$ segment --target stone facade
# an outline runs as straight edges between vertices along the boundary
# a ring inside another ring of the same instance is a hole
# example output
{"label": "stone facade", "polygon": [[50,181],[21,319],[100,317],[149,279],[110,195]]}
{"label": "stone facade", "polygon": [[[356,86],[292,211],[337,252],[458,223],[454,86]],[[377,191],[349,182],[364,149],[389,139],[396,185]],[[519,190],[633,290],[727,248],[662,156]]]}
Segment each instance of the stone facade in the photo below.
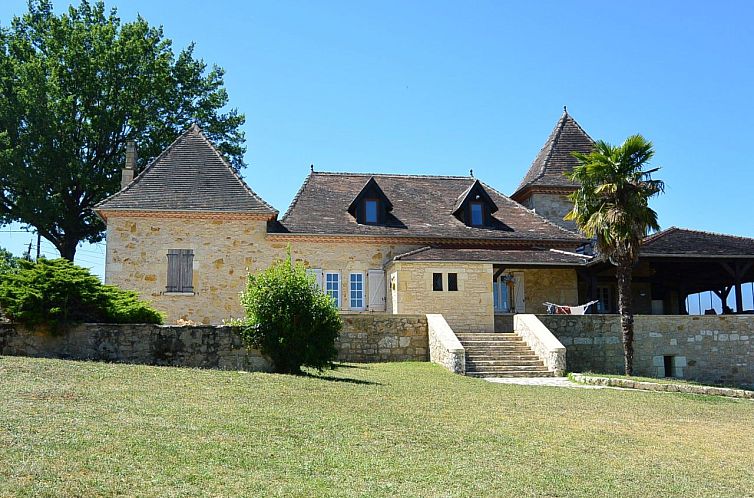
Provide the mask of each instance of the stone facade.
{"label": "stone facade", "polygon": [[[61,335],[30,331],[12,324],[0,324],[0,355],[9,355],[122,362],[129,363],[235,370],[270,371],[270,363],[256,351],[249,351],[244,347],[237,329],[225,326],[162,326],[143,324],[86,324],[75,327]],[[344,326],[336,345],[339,351],[338,360],[351,362],[370,361],[427,361],[428,355],[427,321],[425,316],[375,314],[344,315]]]}
{"label": "stone facade", "polygon": [[[739,385],[754,385],[754,316],[703,316],[635,315],[634,365],[635,375],[660,377],[670,374],[674,376],[705,382]],[[539,315],[540,321],[567,347],[567,367],[568,371],[623,374],[623,350],[619,315]],[[672,372],[665,372],[666,360]]]}
{"label": "stone facade", "polygon": [[343,314],[344,327],[337,342],[339,353],[338,357],[339,361],[356,362],[403,361],[427,361],[428,355],[428,343],[427,318],[422,315],[395,315],[372,313],[360,313],[356,314]]}
{"label": "stone facade", "polygon": [[519,312],[526,313],[543,313],[547,310],[543,303],[548,302],[565,305],[579,305],[577,275],[575,269],[561,269],[557,268],[539,269],[525,269],[519,270],[511,268],[511,272],[522,272],[524,276],[525,309]]}
{"label": "stone facade", "polygon": [[[494,312],[492,284],[493,274],[492,263],[399,262],[391,263],[388,269],[389,301],[397,303],[397,313],[420,314],[441,314],[453,330],[460,332],[489,332],[494,330]],[[443,287],[442,291],[433,291],[433,273],[442,273]],[[456,273],[458,291],[448,291],[448,273]]]}
{"label": "stone facade", "polygon": [[[270,240],[266,234],[266,222],[258,220],[204,219],[110,216],[107,227],[106,282],[136,291],[166,315],[168,324],[181,319],[203,324],[219,324],[224,319],[242,316],[243,312],[240,302],[240,294],[244,289],[247,273],[263,270],[276,260],[285,257],[288,242]],[[397,254],[411,250],[417,246],[365,243],[333,243],[292,241],[290,245],[293,259],[304,263],[307,267],[341,272],[341,309],[348,310],[348,276],[350,272],[366,272],[370,269],[380,269]],[[192,249],[194,253],[193,266],[193,295],[167,293],[167,253],[169,249]],[[387,298],[387,312],[392,302]]]}
{"label": "stone facade", "polygon": [[526,207],[532,210],[539,215],[564,228],[576,231],[576,224],[572,221],[566,221],[562,218],[572,209],[573,204],[567,196],[562,194],[534,192],[525,200],[521,203]]}

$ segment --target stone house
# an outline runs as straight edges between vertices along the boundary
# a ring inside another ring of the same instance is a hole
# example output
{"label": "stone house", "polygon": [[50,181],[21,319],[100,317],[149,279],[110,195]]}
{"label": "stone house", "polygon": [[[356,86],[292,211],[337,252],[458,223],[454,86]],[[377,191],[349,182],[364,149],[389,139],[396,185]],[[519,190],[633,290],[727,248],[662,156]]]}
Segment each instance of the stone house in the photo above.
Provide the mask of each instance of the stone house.
{"label": "stone house", "polygon": [[[513,329],[513,314],[545,312],[544,302],[574,305],[593,299],[600,301],[594,312],[615,312],[615,292],[611,266],[584,253],[585,240],[563,217],[570,208],[567,195],[579,187],[562,175],[576,165],[571,151],[589,151],[594,141],[565,111],[515,192],[509,197],[473,176],[435,176],[310,172],[284,216],[255,193],[233,170],[198,127],[193,125],[134,178],[134,150],[129,148],[122,190],[99,204],[95,211],[107,223],[106,282],[136,291],[166,314],[169,322],[181,319],[211,325],[243,314],[238,300],[248,273],[264,269],[291,248],[293,258],[304,263],[323,291],[332,296],[337,307],[347,313],[442,314],[452,329],[471,333]],[[754,278],[754,240],[678,229],[672,229],[650,237],[637,272],[635,299],[641,313],[684,314],[684,296],[706,288],[727,294]]]}

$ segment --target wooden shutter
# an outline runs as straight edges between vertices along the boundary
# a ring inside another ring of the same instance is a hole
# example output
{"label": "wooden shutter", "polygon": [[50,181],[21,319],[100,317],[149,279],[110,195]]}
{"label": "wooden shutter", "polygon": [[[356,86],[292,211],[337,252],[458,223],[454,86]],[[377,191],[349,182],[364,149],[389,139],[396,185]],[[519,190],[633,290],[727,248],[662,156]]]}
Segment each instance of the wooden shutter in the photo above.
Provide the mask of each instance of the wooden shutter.
{"label": "wooden shutter", "polygon": [[310,275],[314,276],[316,286],[319,290],[323,290],[323,271],[320,269],[307,269],[306,272],[309,276]]}
{"label": "wooden shutter", "polygon": [[170,249],[167,254],[168,264],[167,281],[166,292],[193,292],[193,250],[189,249]]}
{"label": "wooden shutter", "polygon": [[180,268],[180,292],[193,292],[193,250],[189,249],[181,249]]}
{"label": "wooden shutter", "polygon": [[385,311],[386,307],[386,299],[385,272],[382,270],[368,270],[368,309],[374,311]]}
{"label": "wooden shutter", "polygon": [[513,272],[514,280],[514,297],[515,313],[526,313],[525,304],[525,281],[523,272]]}
{"label": "wooden shutter", "polygon": [[166,292],[178,292],[180,287],[180,250],[176,249],[170,249],[167,254],[168,266]]}

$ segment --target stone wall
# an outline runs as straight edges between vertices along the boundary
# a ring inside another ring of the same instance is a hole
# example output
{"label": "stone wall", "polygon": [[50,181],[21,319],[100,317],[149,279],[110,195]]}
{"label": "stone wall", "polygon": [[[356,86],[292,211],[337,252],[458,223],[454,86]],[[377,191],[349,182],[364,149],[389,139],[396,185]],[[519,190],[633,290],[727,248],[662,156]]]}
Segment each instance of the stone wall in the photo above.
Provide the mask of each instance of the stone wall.
{"label": "stone wall", "polygon": [[[221,324],[223,319],[243,316],[239,298],[245,284],[247,272],[256,272],[267,268],[272,262],[285,256],[288,242],[270,240],[266,233],[266,222],[259,220],[203,219],[156,217],[111,216],[107,224],[106,282],[127,289],[134,290],[165,314],[169,324],[181,319],[203,324]],[[293,258],[304,263],[308,267],[341,273],[341,309],[348,310],[348,272],[365,272],[370,269],[380,269],[396,255],[416,248],[417,246],[351,242],[347,243],[299,242],[295,241],[290,243]],[[193,266],[193,294],[173,295],[166,293],[167,275],[167,254],[169,249],[192,249],[194,253]],[[365,302],[369,303],[368,288],[365,284]],[[389,312],[391,303],[388,297],[386,307]]]}
{"label": "stone wall", "polygon": [[575,269],[561,269],[557,268],[547,269],[520,269],[510,268],[510,272],[522,272],[524,276],[525,309],[518,312],[539,314],[545,312],[546,308],[542,303],[549,302],[565,305],[578,305],[578,292],[577,275]]}
{"label": "stone wall", "polygon": [[[478,263],[403,262],[399,261],[392,264],[388,269],[388,281],[391,288],[389,292],[397,294],[387,300],[397,302],[397,312],[412,314],[441,314],[453,330],[459,332],[490,332],[494,330],[494,307],[492,289],[492,263]],[[443,273],[443,291],[433,291],[433,273]],[[448,273],[457,273],[458,291],[448,291]],[[393,279],[396,287],[392,289]]]}
{"label": "stone wall", "polygon": [[563,220],[564,216],[572,209],[573,205],[572,201],[565,195],[546,193],[533,193],[523,204],[528,208],[534,211],[539,215],[560,226],[574,231],[576,228],[575,222]]}
{"label": "stone wall", "polygon": [[531,314],[516,314],[514,321],[514,330],[516,334],[522,337],[524,341],[530,348],[543,362],[546,367],[557,376],[562,376],[566,370],[566,349],[535,315]]}
{"label": "stone wall", "polygon": [[403,361],[428,361],[428,342],[427,319],[425,315],[393,315],[381,313],[354,313],[342,315],[344,323],[337,345],[339,352],[338,358],[340,361],[355,362]]}
{"label": "stone wall", "polygon": [[428,314],[427,318],[429,342],[430,361],[440,365],[452,372],[463,375],[466,371],[465,362],[465,349],[453,331],[449,326],[442,315],[436,314]]}
{"label": "stone wall", "polygon": [[[674,376],[706,382],[739,385],[754,385],[754,316],[698,316],[636,315],[635,320],[634,363],[635,375],[661,377],[668,373]],[[623,350],[619,315],[539,315],[540,320],[567,348],[567,369],[574,372],[623,373]],[[672,356],[671,365],[672,372],[665,372],[665,356]]]}
{"label": "stone wall", "polygon": [[[84,324],[56,337],[46,333],[30,331],[11,324],[0,324],[0,355],[11,355],[119,362],[233,370],[252,370],[265,371],[270,369],[270,363],[256,351],[248,351],[243,345],[238,331],[232,327],[218,326],[162,326],[142,324],[117,325],[109,324]],[[427,361],[428,355],[427,322],[424,316],[375,314],[344,314],[344,326],[337,344],[340,361]]]}

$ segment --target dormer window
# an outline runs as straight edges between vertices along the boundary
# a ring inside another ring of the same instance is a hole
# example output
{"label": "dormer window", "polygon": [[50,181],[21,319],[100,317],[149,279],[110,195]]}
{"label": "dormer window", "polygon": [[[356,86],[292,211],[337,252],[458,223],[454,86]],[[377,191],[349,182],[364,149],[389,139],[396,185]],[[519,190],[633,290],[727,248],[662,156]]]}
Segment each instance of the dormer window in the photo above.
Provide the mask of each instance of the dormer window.
{"label": "dormer window", "polygon": [[369,225],[380,225],[384,224],[388,213],[392,210],[393,206],[378,184],[374,177],[370,178],[348,207],[348,212],[355,218],[357,223]]}
{"label": "dormer window", "polygon": [[469,202],[470,208],[470,217],[471,225],[476,226],[481,226],[484,224],[483,207],[482,202]]}
{"label": "dormer window", "polygon": [[379,201],[376,199],[365,199],[364,203],[365,223],[370,224],[374,224],[378,223],[378,213]]}
{"label": "dormer window", "polygon": [[474,183],[459,196],[453,210],[452,214],[463,223],[471,227],[485,227],[490,226],[493,213],[497,211],[497,207],[481,183],[476,179]]}

